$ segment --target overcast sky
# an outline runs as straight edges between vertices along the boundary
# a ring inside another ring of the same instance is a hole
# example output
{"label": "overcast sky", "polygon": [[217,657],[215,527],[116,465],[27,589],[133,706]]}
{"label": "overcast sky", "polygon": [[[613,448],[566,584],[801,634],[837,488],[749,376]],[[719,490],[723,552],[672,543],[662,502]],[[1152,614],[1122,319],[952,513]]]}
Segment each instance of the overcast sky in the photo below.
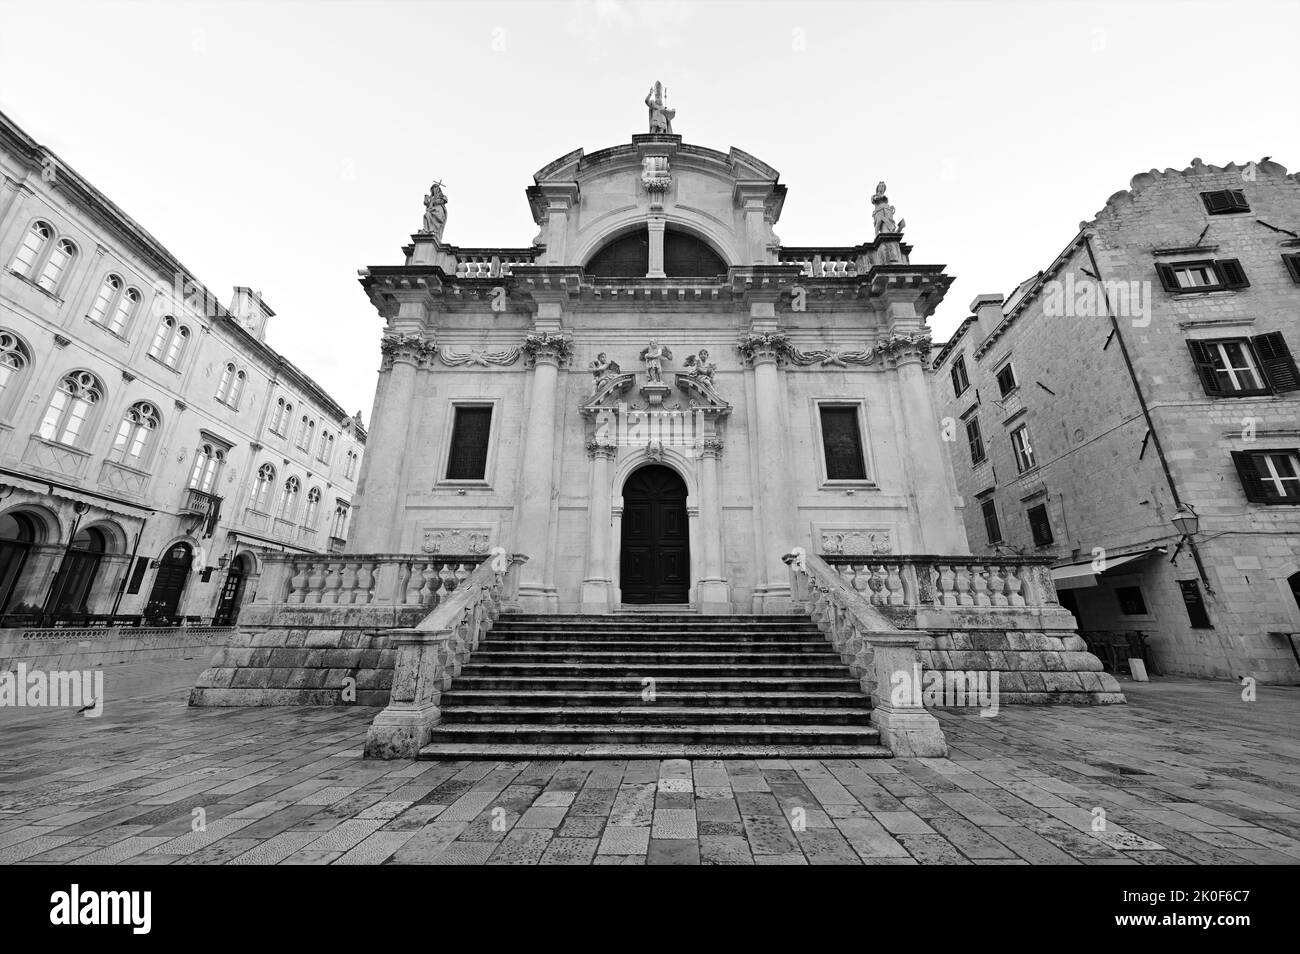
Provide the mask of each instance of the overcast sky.
{"label": "overcast sky", "polygon": [[276,312],[268,340],[369,422],[381,324],[356,282],[357,267],[400,263],[400,248],[422,221],[422,197],[436,176],[449,193],[447,241],[462,246],[527,246],[536,233],[523,193],[536,169],[578,146],[594,152],[646,131],[645,91],[656,78],[666,83],[684,140],[724,150],[735,144],[777,168],[790,191],[777,232],[788,245],[853,244],[872,237],[869,194],[884,178],[919,263],[945,264],[956,280],[934,321],[937,341],[948,337],[976,293],[1003,291],[1051,261],[1077,229],[1140,170],[1272,157],[1294,171],[1299,165],[1300,3],[986,3],[568,2],[68,3],[0,1],[0,109],[100,188],[169,248],[225,301],[236,283],[258,288]]}

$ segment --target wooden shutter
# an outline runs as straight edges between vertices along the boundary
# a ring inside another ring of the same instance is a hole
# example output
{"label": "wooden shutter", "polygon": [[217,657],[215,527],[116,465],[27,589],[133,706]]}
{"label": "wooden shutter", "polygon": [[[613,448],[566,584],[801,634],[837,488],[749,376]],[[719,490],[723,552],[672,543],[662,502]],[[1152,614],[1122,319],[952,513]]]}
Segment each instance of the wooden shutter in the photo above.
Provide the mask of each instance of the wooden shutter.
{"label": "wooden shutter", "polygon": [[1201,194],[1208,214],[1221,214],[1233,212],[1249,212],[1249,206],[1242,190],[1219,190]]}
{"label": "wooden shutter", "polygon": [[1248,501],[1257,502],[1266,502],[1269,498],[1261,480],[1252,453],[1234,450],[1231,454]]}
{"label": "wooden shutter", "polygon": [[1187,342],[1199,377],[1206,393],[1215,396],[1220,396],[1223,392],[1217,377],[1211,349],[1207,343],[1195,340],[1188,340]]}
{"label": "wooden shutter", "polygon": [[1284,254],[1282,258],[1294,282],[1300,283],[1300,253],[1295,253],[1291,254]]}
{"label": "wooden shutter", "polygon": [[1273,332],[1253,337],[1251,341],[1265,376],[1274,391],[1278,393],[1300,390],[1300,373],[1281,332]]}
{"label": "wooden shutter", "polygon": [[1239,260],[1231,259],[1215,261],[1215,266],[1224,288],[1239,288],[1248,287],[1249,283],[1241,266]]}
{"label": "wooden shutter", "polygon": [[1182,291],[1177,279],[1173,266],[1169,264],[1161,263],[1157,263],[1156,269],[1164,290],[1171,292],[1177,292]]}

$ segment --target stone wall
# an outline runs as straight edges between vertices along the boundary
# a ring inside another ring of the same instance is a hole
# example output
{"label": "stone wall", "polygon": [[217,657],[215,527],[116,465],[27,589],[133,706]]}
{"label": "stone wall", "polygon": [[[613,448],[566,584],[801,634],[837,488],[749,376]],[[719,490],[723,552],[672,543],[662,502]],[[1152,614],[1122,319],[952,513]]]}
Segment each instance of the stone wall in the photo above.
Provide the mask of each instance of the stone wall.
{"label": "stone wall", "polygon": [[232,627],[193,627],[159,628],[135,628],[75,630],[0,629],[0,670],[13,670],[19,663],[47,669],[80,669],[116,665],[120,663],[182,659],[210,655],[215,647],[223,646],[237,634]]}

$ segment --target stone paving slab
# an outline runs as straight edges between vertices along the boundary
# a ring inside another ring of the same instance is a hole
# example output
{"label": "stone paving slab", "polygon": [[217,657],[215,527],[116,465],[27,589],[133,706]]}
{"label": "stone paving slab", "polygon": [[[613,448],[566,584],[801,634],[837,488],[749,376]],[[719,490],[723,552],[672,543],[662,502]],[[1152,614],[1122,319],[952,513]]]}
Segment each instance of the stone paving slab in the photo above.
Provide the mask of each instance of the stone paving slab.
{"label": "stone paving slab", "polygon": [[60,710],[0,709],[0,864],[1300,864],[1300,689],[1264,687],[1246,704],[1233,684],[1166,679],[1125,685],[1129,706],[1003,708],[997,717],[940,712],[951,752],[942,759],[829,758],[766,751],[744,759],[639,757],[566,760],[372,762],[359,757],[372,709],[312,708],[188,709],[184,703],[194,674],[188,663],[153,663],[135,670],[120,666],[106,681],[106,713],[96,721],[73,720]]}

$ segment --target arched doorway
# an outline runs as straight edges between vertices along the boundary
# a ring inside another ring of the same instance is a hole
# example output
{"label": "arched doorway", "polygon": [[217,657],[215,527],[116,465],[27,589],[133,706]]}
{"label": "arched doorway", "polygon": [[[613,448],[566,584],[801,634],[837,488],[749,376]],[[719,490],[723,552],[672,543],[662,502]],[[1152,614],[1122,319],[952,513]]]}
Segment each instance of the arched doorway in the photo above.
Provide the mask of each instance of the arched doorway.
{"label": "arched doorway", "polygon": [[101,529],[90,527],[79,530],[75,535],[63,560],[54,588],[55,597],[50,608],[55,615],[77,615],[89,613],[87,602],[104,554],[108,548],[107,538]]}
{"label": "arched doorway", "polygon": [[213,622],[213,626],[230,626],[235,624],[244,596],[244,592],[248,574],[247,557],[238,555],[232,562],[223,585]]}
{"label": "arched doorway", "polygon": [[182,595],[190,574],[192,559],[191,545],[182,541],[171,546],[160,562],[145,610],[144,616],[152,620],[169,620],[176,617]]}
{"label": "arched doorway", "polygon": [[681,476],[667,466],[651,465],[634,471],[624,484],[620,563],[620,584],[623,603],[639,604],[667,604],[688,602],[690,585],[689,533],[686,508],[687,488]]}
{"label": "arched doorway", "polygon": [[25,513],[7,513],[0,516],[0,615],[11,611],[11,600],[16,591],[32,545],[38,541],[38,529],[34,520]]}

